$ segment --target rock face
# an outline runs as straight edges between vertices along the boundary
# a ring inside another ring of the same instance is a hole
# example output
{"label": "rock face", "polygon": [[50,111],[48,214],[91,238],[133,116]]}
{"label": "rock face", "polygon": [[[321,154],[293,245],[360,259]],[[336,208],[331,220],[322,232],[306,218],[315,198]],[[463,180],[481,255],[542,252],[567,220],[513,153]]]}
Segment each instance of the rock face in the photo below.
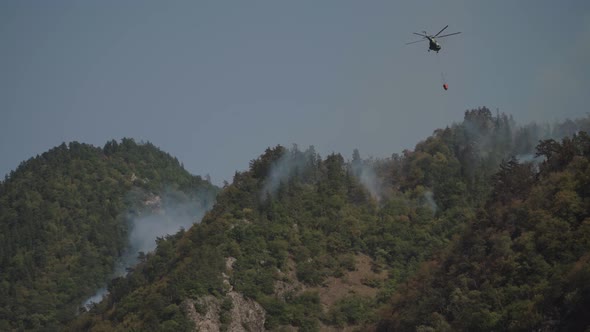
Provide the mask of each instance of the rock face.
{"label": "rock face", "polygon": [[187,299],[182,303],[182,307],[189,318],[195,323],[196,331],[202,331],[219,332],[221,324],[220,321],[220,301],[213,296],[206,296],[195,300]]}
{"label": "rock face", "polygon": [[[253,331],[265,331],[264,325],[266,316],[264,308],[258,303],[251,299],[247,299],[240,293],[233,291],[233,287],[229,283],[229,276],[223,273],[224,283],[229,285],[229,290],[226,294],[225,298],[217,298],[211,295],[202,297],[196,300],[187,299],[182,303],[182,307],[189,318],[195,323],[196,331],[217,332],[221,331],[224,325],[224,331],[232,332]],[[235,258],[229,257],[226,261],[226,270],[231,273],[232,268]]]}
{"label": "rock face", "polygon": [[264,326],[266,313],[260,304],[250,299],[244,298],[241,294],[231,291],[227,296],[231,299],[233,306],[230,313],[231,321],[228,331],[234,332],[243,331],[264,331]]}
{"label": "rock face", "polygon": [[[238,292],[231,291],[226,294],[226,299],[230,300],[232,305],[228,313],[224,313],[222,307],[222,303],[223,299],[219,299],[213,296],[206,296],[196,300],[188,299],[183,302],[182,307],[189,318],[195,323],[196,331],[219,332],[223,324],[227,324],[227,331],[231,332],[252,331],[264,331],[264,326],[266,313],[260,304],[250,299],[246,299]],[[224,314],[230,321],[222,323]]]}

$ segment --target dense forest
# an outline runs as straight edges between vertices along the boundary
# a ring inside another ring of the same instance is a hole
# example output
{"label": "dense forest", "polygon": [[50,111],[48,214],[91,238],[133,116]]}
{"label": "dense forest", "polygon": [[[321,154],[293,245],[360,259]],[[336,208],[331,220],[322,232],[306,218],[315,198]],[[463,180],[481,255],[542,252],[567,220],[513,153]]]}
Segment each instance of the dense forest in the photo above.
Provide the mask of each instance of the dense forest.
{"label": "dense forest", "polygon": [[184,171],[178,161],[149,144],[138,144],[128,139],[110,142],[102,149],[76,143],[63,145],[24,163],[0,185],[2,253],[0,329],[30,330],[63,328],[74,331],[90,331],[295,330],[306,331],[329,330],[433,331],[474,330],[585,330],[590,324],[583,311],[590,305],[590,182],[590,118],[549,125],[531,124],[519,126],[506,114],[494,114],[486,107],[467,111],[462,122],[437,131],[411,149],[384,159],[362,159],[355,149],[349,159],[335,153],[322,157],[313,148],[274,146],[263,153],[219,191],[214,205],[197,225],[157,239],[155,251],[139,253],[137,265],[109,281],[105,300],[82,309],[79,304],[110,276],[117,257],[124,255],[128,230],[125,225],[129,214],[141,214],[147,199],[169,186],[189,197],[196,190],[217,193],[209,183]]}
{"label": "dense forest", "polygon": [[391,308],[381,326],[383,330],[400,330],[451,331],[455,330],[502,331],[587,331],[590,326],[590,318],[587,314],[590,302],[590,136],[584,131],[560,141],[550,140],[542,141],[537,147],[537,155],[543,160],[540,164],[520,163],[514,159],[503,161],[498,172],[490,180],[491,193],[484,206],[476,208],[476,218],[471,218],[465,230],[444,252],[437,255],[424,264],[419,272],[404,283],[392,298]]}
{"label": "dense forest", "polygon": [[181,193],[184,200],[205,207],[212,205],[218,189],[200,177],[189,174],[176,159],[149,143],[138,144],[132,139],[126,138],[121,141],[109,141],[101,148],[75,142],[61,145],[22,163],[0,183],[0,330],[59,330],[77,314],[84,300],[93,294],[111,278],[116,264],[129,250],[130,219],[144,212],[144,202],[151,197],[156,197],[165,191]]}
{"label": "dense forest", "polygon": [[[587,284],[590,237],[588,233],[588,178],[589,118],[550,126],[533,124],[518,127],[509,116],[482,108],[466,111],[463,122],[434,132],[432,136],[417,144],[413,152],[408,150],[385,159],[362,159],[355,149],[350,160],[337,153],[321,158],[312,146],[302,152],[297,146],[268,148],[262,156],[250,162],[249,170],[236,173],[232,182],[219,193],[216,204],[199,225],[160,240],[155,251],[146,255],[131,273],[110,283],[108,297],[70,323],[69,329],[98,331],[127,330],[189,331],[201,327],[204,320],[214,321],[218,330],[235,330],[239,303],[248,303],[253,311],[262,310],[263,329],[313,331],[322,329],[351,330],[559,330],[584,329],[589,323],[582,313],[589,301]],[[238,330],[258,329],[242,319]],[[355,284],[354,276],[360,273],[364,276]],[[346,288],[347,292],[335,293],[335,288]],[[251,302],[236,302],[239,297]]]}

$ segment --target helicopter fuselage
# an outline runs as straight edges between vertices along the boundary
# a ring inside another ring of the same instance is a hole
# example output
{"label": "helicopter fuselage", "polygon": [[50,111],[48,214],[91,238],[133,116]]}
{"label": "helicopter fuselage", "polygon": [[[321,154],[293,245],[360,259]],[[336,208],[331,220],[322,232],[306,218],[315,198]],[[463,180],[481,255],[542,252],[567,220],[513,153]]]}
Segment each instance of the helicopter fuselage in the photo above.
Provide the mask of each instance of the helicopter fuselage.
{"label": "helicopter fuselage", "polygon": [[429,41],[429,49],[428,51],[432,50],[437,52],[437,53],[441,50],[441,46],[440,45],[434,38],[430,37],[426,37]]}
{"label": "helicopter fuselage", "polygon": [[422,37],[422,39],[415,41],[407,43],[405,45],[412,44],[423,41],[426,39],[429,41],[429,47],[428,51],[434,51],[438,53],[441,49],[442,48],[441,46],[436,39],[437,38],[441,38],[459,34],[462,32],[457,32],[448,34],[440,35],[444,30],[448,28],[448,24],[436,34],[434,35],[429,35],[426,31],[422,31],[422,33],[419,33],[415,32],[412,34],[417,35]]}

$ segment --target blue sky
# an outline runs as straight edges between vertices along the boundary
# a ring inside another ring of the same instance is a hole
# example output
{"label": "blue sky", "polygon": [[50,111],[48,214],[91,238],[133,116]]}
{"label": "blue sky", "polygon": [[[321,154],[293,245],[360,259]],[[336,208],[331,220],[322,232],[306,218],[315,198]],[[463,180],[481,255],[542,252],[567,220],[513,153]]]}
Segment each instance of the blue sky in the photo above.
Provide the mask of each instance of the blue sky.
{"label": "blue sky", "polygon": [[[0,177],[16,168],[20,162],[65,142],[76,141],[102,146],[107,140],[125,137],[151,142],[178,158],[192,174],[210,175],[216,184],[232,179],[235,170],[242,170],[268,146],[298,144],[302,149],[312,144],[321,155],[339,151],[348,159],[356,147],[363,157],[385,157],[413,146],[437,129],[462,120],[464,110],[483,106],[513,115],[517,122],[544,121],[587,116],[590,79],[590,1],[505,1],[361,1],[343,0],[321,1],[23,1],[3,0],[0,6]],[[448,32],[463,31],[460,35],[442,39],[443,48],[439,55],[427,52],[427,43],[404,45],[416,37],[412,32],[426,30],[434,34],[448,23]],[[450,90],[442,90],[441,73],[445,75]]]}

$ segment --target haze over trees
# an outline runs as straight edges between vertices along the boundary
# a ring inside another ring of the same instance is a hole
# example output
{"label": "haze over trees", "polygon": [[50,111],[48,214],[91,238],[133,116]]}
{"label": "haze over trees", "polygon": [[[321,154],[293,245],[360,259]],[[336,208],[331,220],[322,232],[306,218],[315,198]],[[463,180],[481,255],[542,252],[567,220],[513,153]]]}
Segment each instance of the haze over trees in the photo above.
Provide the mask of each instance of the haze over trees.
{"label": "haze over trees", "polygon": [[490,180],[491,193],[483,206],[476,208],[476,217],[467,224],[465,229],[445,251],[426,262],[420,271],[406,281],[391,299],[391,306],[380,325],[381,330],[412,330],[417,329],[439,331],[465,330],[494,331],[546,330],[581,331],[587,329],[590,324],[586,309],[590,303],[590,208],[588,195],[590,168],[590,138],[586,132],[580,132],[560,141],[544,140],[537,147],[537,155],[544,160],[539,164],[520,163],[514,158],[502,162],[499,170]]}
{"label": "haze over trees", "polygon": [[76,142],[61,145],[24,162],[0,184],[0,330],[21,329],[59,329],[76,315],[83,301],[109,280],[118,261],[127,251],[131,219],[140,213],[146,199],[171,188],[186,195],[185,200],[208,205],[213,204],[216,188],[204,180],[185,171],[177,160],[149,143],[138,144],[132,139],[125,138],[120,141],[110,141],[100,148]]}
{"label": "haze over trees", "polygon": [[[325,328],[373,330],[584,330],[590,323],[584,312],[590,303],[590,256],[590,182],[590,120],[586,118],[550,126],[533,124],[518,127],[509,116],[483,108],[466,111],[463,122],[436,131],[413,149],[382,159],[362,159],[355,149],[350,159],[336,153],[322,157],[312,148],[274,146],[268,149],[218,193],[215,204],[198,225],[158,239],[155,251],[140,254],[138,264],[125,276],[111,280],[105,299],[72,317],[75,307],[110,274],[114,262],[122,253],[126,241],[121,212],[141,205],[142,199],[124,200],[134,186],[153,193],[173,183],[179,191],[189,193],[195,188],[215,189],[199,177],[189,176],[175,160],[150,145],[138,145],[131,141],[110,142],[102,149],[73,143],[47,153],[68,156],[56,161],[55,169],[67,169],[59,182],[87,189],[64,198],[62,186],[48,197],[35,199],[35,192],[42,193],[43,156],[25,162],[0,185],[0,199],[9,209],[0,212],[3,240],[1,286],[0,293],[12,298],[2,303],[1,328],[40,329],[66,325],[69,330],[114,331],[144,330],[191,331],[199,323],[196,318],[214,312],[218,328],[226,331],[237,317],[233,314],[237,296],[259,304],[264,312],[264,327],[272,331],[290,327],[309,332]],[[72,151],[85,151],[81,157],[71,159]],[[346,286],[349,293],[337,293],[334,289]],[[80,207],[86,214],[69,216]],[[52,204],[57,205],[56,212],[49,213]],[[37,253],[37,242],[45,249]],[[78,176],[91,178],[76,182]],[[49,278],[51,272],[62,279]]]}

